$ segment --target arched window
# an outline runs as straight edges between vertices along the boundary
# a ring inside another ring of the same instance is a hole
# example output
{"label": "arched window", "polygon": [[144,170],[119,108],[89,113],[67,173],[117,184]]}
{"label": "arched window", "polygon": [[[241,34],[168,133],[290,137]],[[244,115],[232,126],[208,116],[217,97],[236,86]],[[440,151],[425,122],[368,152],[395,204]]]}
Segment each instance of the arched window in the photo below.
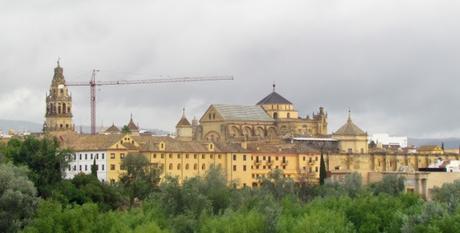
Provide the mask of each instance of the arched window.
{"label": "arched window", "polygon": [[173,168],[173,164],[171,162],[169,165],[169,170],[172,170]]}
{"label": "arched window", "polygon": [[186,164],[185,167],[186,170],[190,169],[189,168],[189,164]]}
{"label": "arched window", "polygon": [[66,105],[64,102],[63,105],[62,110],[65,115],[66,112],[66,108],[67,110]]}
{"label": "arched window", "polygon": [[290,113],[287,113],[287,118],[290,118]]}
{"label": "arched window", "polygon": [[273,113],[273,118],[276,119],[278,119],[278,113],[276,112]]}
{"label": "arched window", "polygon": [[204,164],[202,164],[202,170],[205,170],[206,169],[206,165]]}
{"label": "arched window", "polygon": [[181,164],[179,164],[181,163],[177,164],[177,169],[180,170],[181,168]]}

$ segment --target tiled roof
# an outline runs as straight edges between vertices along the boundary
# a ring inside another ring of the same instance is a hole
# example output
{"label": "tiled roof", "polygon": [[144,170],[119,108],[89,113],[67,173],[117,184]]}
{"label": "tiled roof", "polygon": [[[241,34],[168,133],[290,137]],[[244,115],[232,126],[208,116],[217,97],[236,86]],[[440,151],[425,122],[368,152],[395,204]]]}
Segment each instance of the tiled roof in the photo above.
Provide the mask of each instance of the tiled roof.
{"label": "tiled roof", "polygon": [[234,121],[274,121],[260,106],[251,106],[235,105],[231,105],[215,104],[217,105],[212,105],[225,120]]}
{"label": "tiled roof", "polygon": [[274,104],[293,104],[285,98],[278,94],[277,92],[273,91],[272,93],[267,96],[257,103],[257,105]]}
{"label": "tiled roof", "polygon": [[119,128],[117,128],[113,123],[113,125],[105,130],[106,133],[117,133],[121,132]]}
{"label": "tiled roof", "polygon": [[184,115],[177,124],[176,127],[181,126],[191,126],[190,122],[188,120]]}
{"label": "tiled roof", "polygon": [[61,147],[77,151],[101,150],[105,150],[120,140],[124,136],[117,134],[113,134],[111,135],[74,135],[62,136],[60,137],[61,141]]}
{"label": "tiled roof", "polygon": [[368,134],[366,133],[353,123],[350,117],[349,118],[346,124],[344,125],[335,132],[334,135],[354,136],[364,136]]}

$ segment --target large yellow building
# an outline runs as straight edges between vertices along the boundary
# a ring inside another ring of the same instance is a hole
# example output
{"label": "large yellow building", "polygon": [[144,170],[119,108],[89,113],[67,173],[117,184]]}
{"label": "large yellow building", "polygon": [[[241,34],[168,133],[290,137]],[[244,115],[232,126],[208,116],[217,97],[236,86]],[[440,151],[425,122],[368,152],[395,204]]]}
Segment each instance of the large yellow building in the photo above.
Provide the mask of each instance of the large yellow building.
{"label": "large yellow building", "polygon": [[[124,158],[129,154],[135,154],[146,157],[152,165],[162,170],[161,177],[176,176],[182,181],[192,177],[204,175],[210,167],[217,166],[221,168],[230,185],[241,187],[248,186],[258,186],[260,179],[275,169],[283,170],[285,176],[291,178],[295,181],[308,180],[315,182],[319,179],[320,156],[322,150],[325,158],[327,170],[335,177],[352,172],[360,172],[366,184],[376,172],[395,172],[409,168],[414,170],[427,167],[440,157],[446,159],[458,159],[459,154],[445,154],[441,148],[424,148],[417,154],[373,150],[369,150],[367,134],[354,123],[350,116],[345,124],[331,135],[327,132],[327,114],[322,107],[313,115],[302,118],[292,103],[280,95],[275,90],[256,104],[247,106],[212,104],[198,121],[194,119],[191,124],[185,116],[185,111],[176,126],[176,137],[142,135],[131,117],[128,126],[130,133],[124,134],[114,124],[100,135],[80,135],[75,133],[72,118],[72,98],[66,86],[62,67],[57,62],[49,94],[46,99],[46,120],[44,124],[44,132],[58,132],[63,147],[74,150],[74,154],[66,171],[66,177],[70,178],[80,173],[90,173],[92,164],[96,164],[98,177],[101,181],[116,182],[124,171],[121,165]],[[325,143],[331,143],[332,147],[325,147]]]}
{"label": "large yellow building", "polygon": [[251,141],[266,142],[279,141],[286,137],[299,136],[323,136],[327,135],[327,115],[321,106],[318,113],[304,118],[300,117],[298,112],[292,103],[276,92],[274,85],[273,92],[254,105],[245,106],[239,105],[212,104],[200,119],[199,125],[194,128],[193,136],[195,140],[224,142],[232,142]]}

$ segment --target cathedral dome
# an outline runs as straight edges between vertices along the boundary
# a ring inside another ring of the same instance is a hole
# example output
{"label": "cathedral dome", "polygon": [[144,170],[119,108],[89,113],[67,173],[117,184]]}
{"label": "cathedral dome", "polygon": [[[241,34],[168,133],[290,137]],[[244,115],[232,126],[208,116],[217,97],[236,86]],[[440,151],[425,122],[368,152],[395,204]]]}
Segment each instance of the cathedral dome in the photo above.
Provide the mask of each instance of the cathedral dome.
{"label": "cathedral dome", "polygon": [[257,105],[277,104],[283,104],[292,105],[292,103],[288,100],[279,94],[275,91],[275,85],[273,85],[273,92],[258,102]]}

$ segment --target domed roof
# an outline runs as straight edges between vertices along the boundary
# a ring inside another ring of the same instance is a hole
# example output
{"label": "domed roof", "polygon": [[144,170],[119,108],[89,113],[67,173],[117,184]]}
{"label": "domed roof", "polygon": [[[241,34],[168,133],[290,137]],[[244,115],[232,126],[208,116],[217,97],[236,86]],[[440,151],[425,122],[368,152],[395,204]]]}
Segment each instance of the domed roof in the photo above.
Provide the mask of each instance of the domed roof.
{"label": "domed roof", "polygon": [[334,133],[334,135],[353,136],[365,136],[368,134],[365,132],[352,122],[350,114],[349,115],[347,122],[340,128]]}
{"label": "domed roof", "polygon": [[276,92],[275,89],[276,85],[274,83],[273,86],[273,92],[271,93],[267,96],[257,103],[257,105],[276,104],[292,104],[291,102]]}
{"label": "domed roof", "polygon": [[188,120],[185,115],[185,109],[184,107],[182,116],[181,118],[177,124],[176,127],[180,127],[183,126],[181,127],[187,126],[191,126],[190,122]]}
{"label": "domed roof", "polygon": [[121,132],[119,128],[115,126],[114,122],[111,127],[108,128],[104,131],[107,133],[119,133]]}

